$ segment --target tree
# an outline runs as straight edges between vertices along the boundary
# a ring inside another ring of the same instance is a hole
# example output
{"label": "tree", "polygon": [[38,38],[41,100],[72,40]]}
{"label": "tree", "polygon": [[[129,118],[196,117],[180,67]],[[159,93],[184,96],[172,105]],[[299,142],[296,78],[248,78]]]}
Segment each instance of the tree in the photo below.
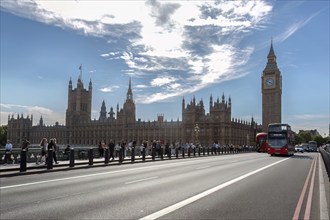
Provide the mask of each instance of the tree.
{"label": "tree", "polygon": [[0,142],[1,146],[4,146],[6,144],[7,140],[7,126],[1,126],[0,129]]}
{"label": "tree", "polygon": [[320,135],[318,135],[314,137],[313,140],[317,142],[318,146],[320,146],[327,142],[327,137],[324,138]]}
{"label": "tree", "polygon": [[298,137],[299,135],[301,139],[301,143],[307,143],[312,140],[312,136],[311,136],[310,132],[306,131],[301,131],[298,133]]}
{"label": "tree", "polygon": [[295,144],[301,144],[303,142],[301,136],[298,134],[296,134],[295,137]]}

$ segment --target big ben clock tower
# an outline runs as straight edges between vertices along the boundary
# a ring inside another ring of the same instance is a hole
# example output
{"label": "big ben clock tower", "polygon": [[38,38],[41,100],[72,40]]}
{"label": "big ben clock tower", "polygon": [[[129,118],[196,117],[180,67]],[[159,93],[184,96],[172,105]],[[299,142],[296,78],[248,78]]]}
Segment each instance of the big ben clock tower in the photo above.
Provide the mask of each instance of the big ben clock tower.
{"label": "big ben clock tower", "polygon": [[282,84],[282,78],[281,73],[277,65],[276,58],[273,48],[273,45],[271,41],[271,45],[269,53],[267,57],[267,64],[263,72],[262,77],[262,128],[265,133],[268,129],[268,124],[273,123],[281,123],[281,106]]}

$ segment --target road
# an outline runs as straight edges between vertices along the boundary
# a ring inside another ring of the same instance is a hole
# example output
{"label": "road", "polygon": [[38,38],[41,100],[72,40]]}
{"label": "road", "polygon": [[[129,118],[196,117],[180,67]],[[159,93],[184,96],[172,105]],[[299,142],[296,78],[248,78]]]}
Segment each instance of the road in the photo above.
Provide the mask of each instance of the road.
{"label": "road", "polygon": [[[320,158],[318,153],[297,154],[292,157],[272,157],[266,154],[256,153],[243,154],[225,155],[210,157],[195,158],[113,166],[34,175],[1,178],[1,194],[0,219],[147,219],[291,219],[295,218],[320,219],[325,216],[320,210],[324,196],[319,180]],[[329,185],[326,178],[325,183]]]}

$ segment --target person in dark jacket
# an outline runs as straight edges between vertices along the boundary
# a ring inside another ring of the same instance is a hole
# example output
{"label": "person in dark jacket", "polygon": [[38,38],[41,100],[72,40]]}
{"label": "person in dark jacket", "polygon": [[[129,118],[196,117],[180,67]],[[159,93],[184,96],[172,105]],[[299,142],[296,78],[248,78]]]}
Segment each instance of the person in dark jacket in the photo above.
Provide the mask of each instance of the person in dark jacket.
{"label": "person in dark jacket", "polygon": [[111,139],[108,145],[109,149],[110,157],[113,161],[114,159],[114,151],[115,145],[113,140]]}

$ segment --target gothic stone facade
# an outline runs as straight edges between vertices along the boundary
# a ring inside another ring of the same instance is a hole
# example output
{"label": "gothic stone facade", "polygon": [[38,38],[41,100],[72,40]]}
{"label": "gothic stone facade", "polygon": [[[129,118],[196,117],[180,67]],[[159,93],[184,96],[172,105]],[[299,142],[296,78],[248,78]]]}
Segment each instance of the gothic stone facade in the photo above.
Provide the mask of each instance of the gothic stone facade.
{"label": "gothic stone facade", "polygon": [[107,112],[104,100],[101,106],[100,115],[98,120],[91,120],[92,86],[91,80],[87,89],[85,89],[82,81],[79,77],[75,90],[73,88],[71,79],[70,78],[68,89],[68,107],[66,113],[66,126],[57,124],[50,126],[45,126],[41,117],[38,125],[32,126],[33,116],[24,117],[23,115],[15,117],[12,115],[8,117],[8,138],[11,140],[15,147],[19,147],[23,137],[29,138],[31,143],[38,144],[43,137],[50,138],[56,138],[59,144],[69,144],[73,146],[95,146],[103,139],[107,144],[111,138],[117,142],[124,140],[135,140],[140,144],[143,140],[147,140],[150,144],[153,140],[158,140],[171,143],[176,141],[185,142],[198,142],[204,146],[210,146],[212,143],[217,142],[222,145],[226,144],[243,145],[253,145],[256,129],[256,124],[252,118],[250,122],[231,118],[231,111],[232,106],[231,99],[226,100],[223,94],[221,101],[218,97],[214,102],[211,94],[209,102],[209,113],[205,111],[203,100],[197,102],[194,97],[187,105],[183,97],[182,104],[182,121],[168,121],[164,119],[164,115],[159,114],[156,121],[146,121],[136,120],[136,110],[130,79],[126,96],[126,100],[121,110],[117,104],[116,113],[111,107],[109,112]]}

